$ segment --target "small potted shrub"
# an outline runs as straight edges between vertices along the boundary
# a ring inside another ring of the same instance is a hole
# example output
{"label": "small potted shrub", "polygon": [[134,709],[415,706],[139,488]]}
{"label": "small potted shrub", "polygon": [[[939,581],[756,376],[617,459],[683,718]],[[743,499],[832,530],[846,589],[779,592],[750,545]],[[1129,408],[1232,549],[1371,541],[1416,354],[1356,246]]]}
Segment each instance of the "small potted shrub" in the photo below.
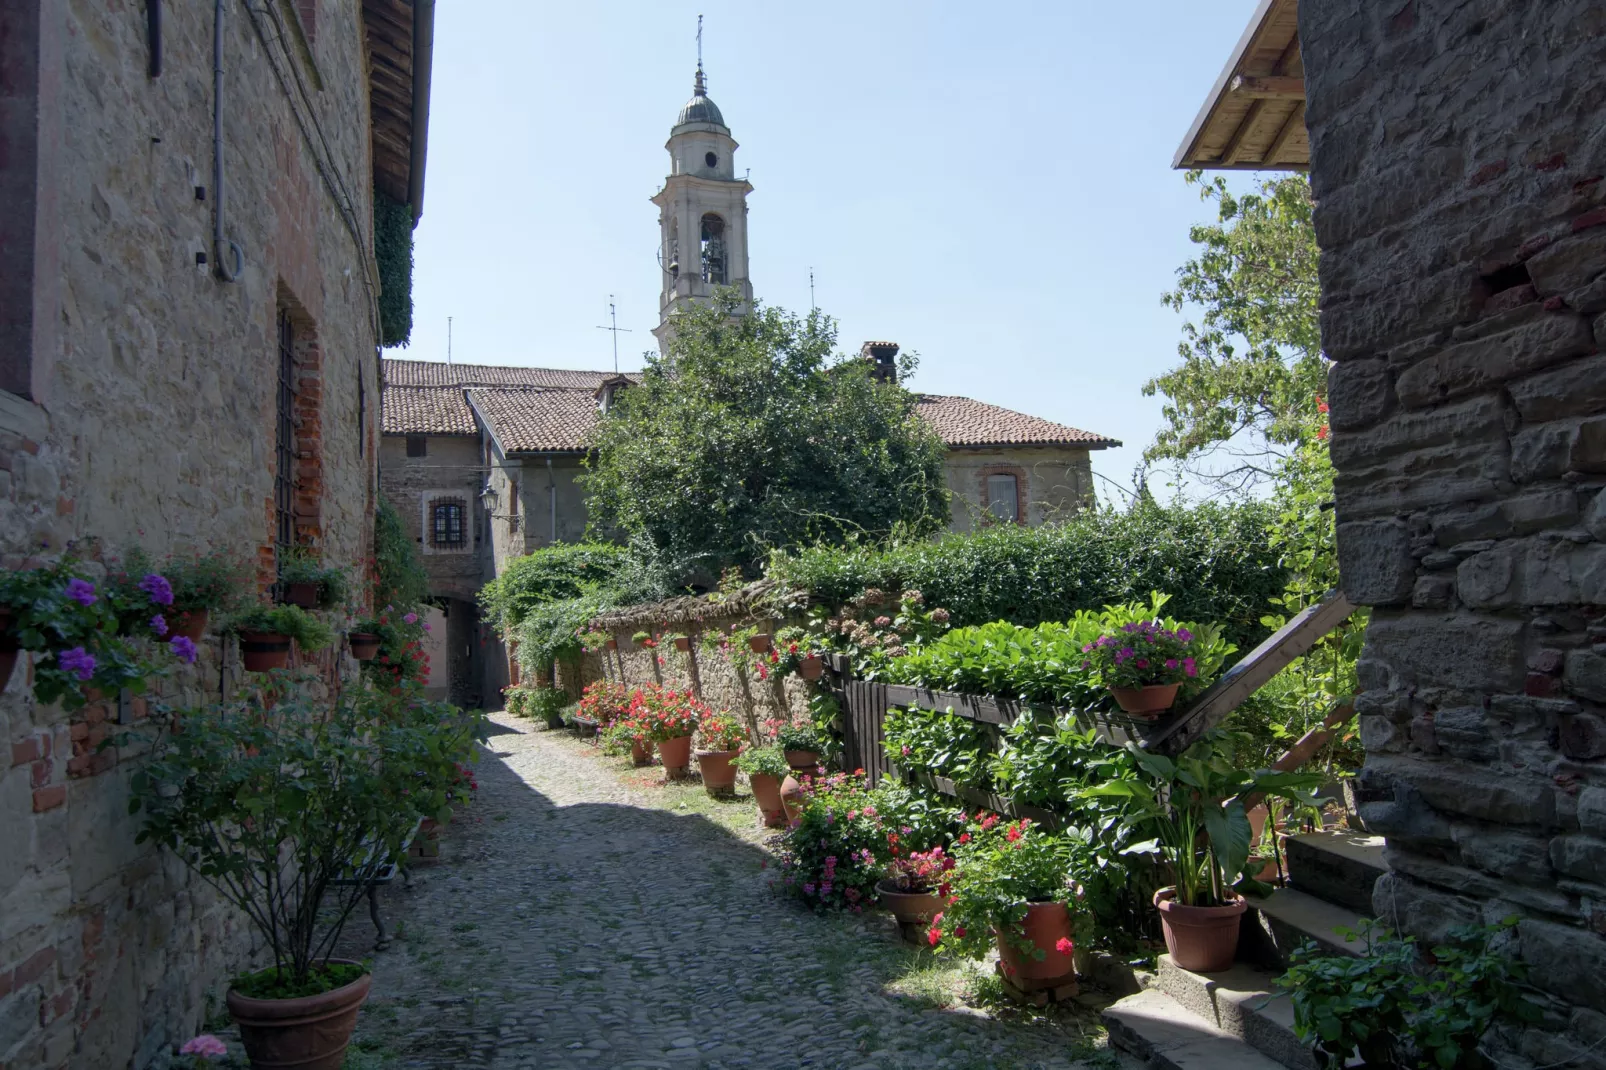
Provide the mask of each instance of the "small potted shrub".
{"label": "small potted shrub", "polygon": [[660,643],[669,641],[677,652],[688,652],[690,649],[690,638],[687,634],[681,633],[671,633],[660,636]]}
{"label": "small potted shrub", "polygon": [[375,658],[379,652],[382,642],[381,626],[376,618],[369,617],[356,620],[346,637],[352,656],[359,661],[369,661]]}
{"label": "small potted shrub", "polygon": [[903,854],[893,847],[894,855],[888,867],[887,876],[877,883],[876,889],[881,905],[889,909],[902,927],[906,937],[922,935],[914,927],[923,927],[942,910],[942,900],[952,892],[948,883],[949,872],[954,868],[955,860],[939,845],[927,851]]}
{"label": "small potted shrub", "polygon": [[787,762],[793,771],[813,773],[818,770],[825,750],[816,728],[809,722],[788,722],[777,727],[774,741],[784,751]]}
{"label": "small potted shrub", "polygon": [[320,556],[312,548],[299,546],[286,549],[279,564],[279,578],[285,603],[308,609],[332,606],[345,600],[348,584],[345,569],[324,567]]}
{"label": "small potted shrub", "polygon": [[169,849],[241,911],[273,954],[273,966],[235,978],[226,998],[253,1066],[339,1067],[372,979],[364,964],[332,957],[343,926],[367,892],[361,880],[336,886],[360,863],[379,868],[400,862],[420,818],[444,819],[472,782],[461,763],[472,760],[477,724],[446,704],[393,701],[375,690],[349,690],[333,701],[312,701],[294,692],[269,699],[250,688],[233,701],[175,715],[182,730],[160,735],[149,761],[132,777],[133,807],[144,814],[138,840]]}
{"label": "small potted shrub", "polygon": [[1171,708],[1182,685],[1199,677],[1198,656],[1203,645],[1188,627],[1168,628],[1159,620],[1139,622],[1129,622],[1082,646],[1084,670],[1095,673],[1123,711],[1134,717],[1153,720]]}
{"label": "small potted shrub", "polygon": [[775,828],[786,825],[787,817],[781,796],[781,784],[790,772],[784,753],[777,745],[745,749],[732,762],[736,769],[747,775],[755,802],[765,826]]}
{"label": "small potted shrub", "polygon": [[329,627],[301,608],[293,605],[272,606],[259,604],[230,616],[225,626],[226,631],[238,636],[244,668],[257,673],[287,666],[292,643],[308,654],[329,646],[334,637]]}
{"label": "small potted shrub", "polygon": [[169,558],[162,570],[172,587],[173,602],[166,615],[170,633],[198,643],[205,632],[211,613],[225,611],[238,602],[250,583],[246,567],[238,558],[218,552],[208,554]]}
{"label": "small potted shrub", "polygon": [[1322,774],[1267,770],[1245,771],[1234,768],[1217,735],[1196,743],[1174,759],[1146,752],[1130,742],[1126,749],[1131,761],[1098,763],[1097,770],[1107,778],[1075,793],[1084,800],[1118,799],[1123,803],[1119,816],[1136,838],[1153,841],[1176,883],[1154,893],[1168,950],[1179,967],[1199,973],[1227,969],[1233,961],[1246,900],[1232,889],[1248,863],[1252,832],[1242,799],[1248,796],[1287,799],[1303,805],[1319,805],[1310,792],[1322,782]]}
{"label": "small potted shrub", "polygon": [[739,720],[727,711],[719,711],[704,718],[699,725],[697,737],[701,747],[695,752],[704,786],[708,794],[718,797],[731,794],[734,788],[737,770],[731,762],[737,757],[746,738],[746,732]]}
{"label": "small potted shrub", "polygon": [[630,754],[633,766],[642,767],[652,764],[652,749],[647,739],[645,726],[629,711],[614,720],[600,733],[605,752],[620,755]]}

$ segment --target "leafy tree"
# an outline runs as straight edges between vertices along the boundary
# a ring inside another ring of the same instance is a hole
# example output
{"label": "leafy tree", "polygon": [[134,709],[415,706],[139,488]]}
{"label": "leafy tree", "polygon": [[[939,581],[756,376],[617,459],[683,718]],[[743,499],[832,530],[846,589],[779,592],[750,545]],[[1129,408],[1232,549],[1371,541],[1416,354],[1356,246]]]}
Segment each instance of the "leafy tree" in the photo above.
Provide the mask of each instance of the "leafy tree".
{"label": "leafy tree", "polygon": [[1177,460],[1195,474],[1229,488],[1242,488],[1274,476],[1278,460],[1308,437],[1314,403],[1325,391],[1325,361],[1321,355],[1318,313],[1317,247],[1312,220],[1312,201],[1307,177],[1293,175],[1262,181],[1253,194],[1233,195],[1221,177],[1207,182],[1197,170],[1186,176],[1217,209],[1217,222],[1193,227],[1189,234],[1199,253],[1178,271],[1178,288],[1162,296],[1162,303],[1181,312],[1193,305],[1203,309],[1199,323],[1186,322],[1178,349],[1182,364],[1145,384],[1145,395],[1164,394],[1166,423],[1144,455],[1147,461]]}
{"label": "leafy tree", "polygon": [[[626,391],[598,428],[584,480],[595,531],[619,531],[645,541],[671,561],[718,571],[734,563],[751,573],[770,549],[902,533],[921,536],[940,530],[948,516],[940,440],[914,413],[915,396],[893,383],[878,382],[865,361],[833,354],[837,334],[832,320],[816,311],[803,318],[762,305],[743,314],[736,294],[724,290],[713,303],[678,315],[668,355],[649,355],[642,384]],[[899,371],[912,373],[915,360],[905,356]]]}

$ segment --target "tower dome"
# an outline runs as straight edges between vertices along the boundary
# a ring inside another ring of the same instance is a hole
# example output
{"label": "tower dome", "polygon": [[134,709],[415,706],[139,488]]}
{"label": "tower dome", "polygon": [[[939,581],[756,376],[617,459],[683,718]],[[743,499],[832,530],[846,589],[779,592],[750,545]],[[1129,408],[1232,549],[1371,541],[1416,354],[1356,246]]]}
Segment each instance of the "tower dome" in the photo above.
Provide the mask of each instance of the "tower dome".
{"label": "tower dome", "polygon": [[725,127],[722,115],[718,107],[707,95],[703,70],[699,67],[696,74],[693,97],[681,108],[676,124],[676,128],[690,124],[705,123]]}

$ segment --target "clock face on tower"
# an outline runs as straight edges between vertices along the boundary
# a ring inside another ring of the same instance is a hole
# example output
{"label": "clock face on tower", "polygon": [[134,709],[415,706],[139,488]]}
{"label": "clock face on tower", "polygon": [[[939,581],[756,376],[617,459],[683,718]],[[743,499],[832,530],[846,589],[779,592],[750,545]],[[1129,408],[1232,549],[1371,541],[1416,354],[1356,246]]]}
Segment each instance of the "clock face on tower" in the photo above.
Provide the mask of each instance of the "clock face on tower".
{"label": "clock face on tower", "polygon": [[708,168],[714,168],[718,166],[719,158],[716,153],[712,152],[705,153],[705,162]]}

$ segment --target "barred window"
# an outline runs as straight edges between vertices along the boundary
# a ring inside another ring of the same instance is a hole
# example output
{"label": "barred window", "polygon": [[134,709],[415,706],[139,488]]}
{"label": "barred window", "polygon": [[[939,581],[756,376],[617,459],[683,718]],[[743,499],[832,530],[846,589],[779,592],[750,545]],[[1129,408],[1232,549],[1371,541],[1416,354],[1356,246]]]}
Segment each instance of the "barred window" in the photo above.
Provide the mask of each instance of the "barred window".
{"label": "barred window", "polygon": [[448,548],[464,546],[466,542],[465,515],[465,503],[459,500],[433,502],[431,510],[431,544],[436,547]]}

